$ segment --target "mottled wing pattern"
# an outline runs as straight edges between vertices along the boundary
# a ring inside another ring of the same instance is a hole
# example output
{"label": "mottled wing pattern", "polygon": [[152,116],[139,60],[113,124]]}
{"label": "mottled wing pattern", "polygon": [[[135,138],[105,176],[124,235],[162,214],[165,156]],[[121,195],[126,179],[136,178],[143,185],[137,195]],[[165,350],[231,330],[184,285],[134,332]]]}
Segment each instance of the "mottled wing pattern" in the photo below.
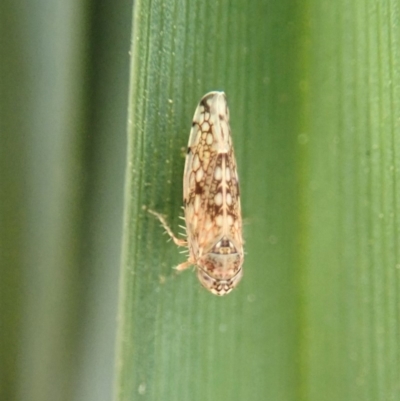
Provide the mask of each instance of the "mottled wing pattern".
{"label": "mottled wing pattern", "polygon": [[236,164],[233,147],[231,147],[230,151],[226,159],[226,176],[227,174],[226,181],[227,190],[226,203],[228,218],[232,218],[234,223],[230,227],[232,237],[234,238],[238,246],[242,247],[243,240],[242,237],[242,223],[241,210],[240,199],[239,182]]}
{"label": "mottled wing pattern", "polygon": [[[236,275],[241,267],[243,256],[243,250],[241,228],[241,214],[239,192],[239,185],[229,123],[229,114],[225,94],[221,92],[211,92],[203,97],[195,112],[188,146],[184,177],[184,194],[185,216],[189,250],[191,259],[196,261],[197,266],[218,280],[226,280]],[[222,258],[225,262],[219,263],[219,257],[212,259],[213,254],[220,256],[224,254],[231,254]],[[237,260],[232,262],[233,255],[238,255]],[[209,254],[207,260],[202,260],[203,256]]]}
{"label": "mottled wing pattern", "polygon": [[158,218],[177,246],[187,246],[190,254],[188,259],[175,268],[182,271],[193,264],[197,266],[197,275],[202,285],[214,294],[220,296],[228,294],[241,280],[243,273],[242,267],[244,254],[243,249],[241,212],[238,175],[230,130],[228,109],[225,94],[221,92],[210,92],[203,97],[195,111],[187,152],[183,181],[185,218],[187,237],[187,241],[177,238],[167,224],[163,216],[156,212],[148,210]]}
{"label": "mottled wing pattern", "polygon": [[191,250],[195,257],[198,256],[199,250],[206,242],[210,242],[217,236],[220,229],[213,224],[215,217],[215,205],[211,195],[216,189],[216,184],[213,177],[217,162],[218,150],[214,144],[215,138],[215,122],[212,117],[215,117],[210,113],[212,97],[204,97],[195,112],[192,129],[189,140],[188,149],[185,166],[184,183],[184,195],[185,217],[188,237],[188,241],[191,245]]}

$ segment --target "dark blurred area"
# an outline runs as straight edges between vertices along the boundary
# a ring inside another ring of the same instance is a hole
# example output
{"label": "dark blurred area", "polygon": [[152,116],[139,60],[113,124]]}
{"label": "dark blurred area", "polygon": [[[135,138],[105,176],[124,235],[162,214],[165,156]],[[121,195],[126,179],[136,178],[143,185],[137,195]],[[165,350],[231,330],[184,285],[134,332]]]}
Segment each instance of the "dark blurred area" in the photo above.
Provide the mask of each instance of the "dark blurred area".
{"label": "dark blurred area", "polygon": [[0,292],[0,401],[110,400],[112,396],[116,326],[117,297],[121,241],[124,180],[126,153],[126,115],[128,94],[129,56],[132,15],[132,2],[128,0],[67,1],[55,0],[14,1],[6,0],[0,4]]}

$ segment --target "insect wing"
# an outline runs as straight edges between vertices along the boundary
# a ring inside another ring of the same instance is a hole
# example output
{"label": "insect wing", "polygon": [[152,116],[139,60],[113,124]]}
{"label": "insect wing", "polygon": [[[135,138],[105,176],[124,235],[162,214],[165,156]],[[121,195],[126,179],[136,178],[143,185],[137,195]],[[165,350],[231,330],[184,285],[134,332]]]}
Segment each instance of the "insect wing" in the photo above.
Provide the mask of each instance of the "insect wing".
{"label": "insect wing", "polygon": [[185,165],[184,190],[185,216],[189,245],[195,258],[202,254],[209,252],[222,237],[228,237],[234,242],[234,246],[240,253],[242,248],[240,200],[235,158],[232,145],[229,122],[229,114],[225,94],[221,92],[211,92],[202,98],[195,112],[189,140],[187,157]]}

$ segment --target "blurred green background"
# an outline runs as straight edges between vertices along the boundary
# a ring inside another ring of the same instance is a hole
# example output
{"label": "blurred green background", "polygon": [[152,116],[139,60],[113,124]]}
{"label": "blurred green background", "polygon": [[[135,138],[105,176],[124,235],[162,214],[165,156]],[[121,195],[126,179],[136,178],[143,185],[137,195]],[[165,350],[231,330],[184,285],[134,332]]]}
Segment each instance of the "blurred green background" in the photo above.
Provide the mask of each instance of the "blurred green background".
{"label": "blurred green background", "polygon": [[[400,400],[400,157],[400,1],[256,0],[191,0],[111,1],[3,0],[0,4],[0,378],[0,401],[107,400],[163,400],[381,401]],[[178,274],[170,268],[183,260],[173,243],[168,243],[157,221],[143,210],[147,206],[165,214],[175,232],[180,214],[184,157],[193,112],[201,96],[213,89],[227,92],[241,185],[246,255],[243,283],[228,297],[216,298],[204,291],[191,271]]]}
{"label": "blurred green background", "polygon": [[129,75],[129,53],[132,22],[132,2],[128,0],[104,1],[46,0],[20,1],[1,1],[1,133],[0,151],[1,175],[1,254],[0,399],[5,401],[20,400],[111,400],[114,366],[117,300],[121,245],[124,174],[126,162],[126,117]]}

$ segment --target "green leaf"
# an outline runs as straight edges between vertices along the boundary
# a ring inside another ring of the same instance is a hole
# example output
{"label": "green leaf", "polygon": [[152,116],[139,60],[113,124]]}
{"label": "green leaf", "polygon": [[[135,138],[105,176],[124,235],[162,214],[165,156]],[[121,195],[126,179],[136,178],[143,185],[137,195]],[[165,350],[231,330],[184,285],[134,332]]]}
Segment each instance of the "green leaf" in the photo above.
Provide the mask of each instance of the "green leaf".
{"label": "green leaf", "polygon": [[[395,2],[267,1],[158,1],[135,3],[128,136],[129,140],[118,340],[116,400],[297,400],[394,400],[400,397],[399,336],[400,225],[399,176],[400,167],[399,70],[399,9]],[[211,90],[224,90],[228,96],[234,142],[241,182],[246,257],[242,284],[231,294],[220,299],[203,290],[190,270],[178,274],[171,268],[184,260],[172,243],[168,243],[158,222],[145,211],[147,207],[164,214],[176,233],[182,200],[182,180],[184,157],[193,112],[201,96]]]}
{"label": "green leaf", "polygon": [[[140,395],[147,400],[203,400],[208,399],[265,400],[267,393],[272,400],[296,399],[299,320],[298,315],[297,214],[298,208],[296,175],[297,137],[299,130],[299,71],[292,67],[299,62],[299,34],[297,9],[287,2],[206,1],[202,2],[138,2],[135,8],[129,127],[129,148],[126,197],[125,236],[121,289],[117,400],[134,400]],[[243,281],[233,293],[223,298],[218,298],[203,290],[191,270],[178,274],[171,268],[185,259],[167,239],[155,218],[143,209],[148,207],[166,215],[174,231],[178,229],[178,217],[181,213],[184,155],[194,110],[201,96],[212,90],[224,90],[228,96],[233,134],[240,175],[245,224],[246,254]]]}
{"label": "green leaf", "polygon": [[305,337],[301,345],[305,372],[303,385],[305,400],[395,400],[400,398],[399,296],[400,270],[400,174],[400,97],[399,8],[397,2],[325,2],[313,2],[310,10],[308,102],[308,130],[304,158],[307,179],[303,184],[305,223],[304,296],[303,330]]}

